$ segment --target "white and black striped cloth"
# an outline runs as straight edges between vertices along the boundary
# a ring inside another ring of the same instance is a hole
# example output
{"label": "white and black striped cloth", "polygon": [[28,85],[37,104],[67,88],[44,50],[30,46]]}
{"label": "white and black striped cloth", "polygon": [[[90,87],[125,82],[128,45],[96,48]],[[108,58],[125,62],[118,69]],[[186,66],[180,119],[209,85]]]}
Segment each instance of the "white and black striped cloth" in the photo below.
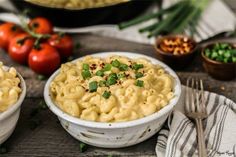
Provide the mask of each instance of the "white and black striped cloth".
{"label": "white and black striped cloth", "polygon": [[[205,96],[207,99],[207,110],[210,116],[203,121],[204,133],[209,157],[236,157],[236,104],[232,101],[223,96],[215,94],[216,93],[205,92]],[[157,157],[191,157],[198,156],[198,150],[196,134],[195,124],[189,119],[184,115],[184,101],[182,97],[176,107],[176,108],[163,127],[160,131],[158,135],[157,141],[156,150]],[[183,96],[185,93],[185,88],[187,87],[182,87],[183,91]]]}

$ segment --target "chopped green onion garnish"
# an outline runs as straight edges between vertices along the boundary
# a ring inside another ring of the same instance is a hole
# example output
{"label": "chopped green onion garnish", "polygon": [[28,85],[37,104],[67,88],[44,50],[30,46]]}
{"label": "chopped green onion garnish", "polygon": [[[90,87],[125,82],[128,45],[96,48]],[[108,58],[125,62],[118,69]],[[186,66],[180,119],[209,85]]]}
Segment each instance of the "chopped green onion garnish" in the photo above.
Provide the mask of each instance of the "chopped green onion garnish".
{"label": "chopped green onion garnish", "polygon": [[135,84],[136,86],[143,87],[144,85],[144,81],[140,80],[137,80]]}
{"label": "chopped green onion garnish", "polygon": [[83,79],[86,79],[91,77],[91,74],[89,70],[84,70],[83,69],[82,74]]}
{"label": "chopped green onion garnish", "polygon": [[132,65],[132,69],[134,70],[138,70],[144,67],[143,64],[136,64],[136,63]]}
{"label": "chopped green onion garnish", "polygon": [[89,91],[92,92],[96,92],[98,87],[97,82],[98,81],[93,81],[89,83]]}
{"label": "chopped green onion garnish", "polygon": [[110,71],[112,67],[112,65],[110,64],[105,64],[104,68],[102,69],[105,71]]}
{"label": "chopped green onion garnish", "polygon": [[85,64],[84,62],[83,66],[83,70],[89,70],[89,64]]}
{"label": "chopped green onion garnish", "polygon": [[139,72],[138,71],[135,75],[136,79],[143,77],[143,73]]}
{"label": "chopped green onion garnish", "polygon": [[116,73],[111,73],[108,78],[109,80],[109,78],[113,78],[117,80],[118,78]]}
{"label": "chopped green onion garnish", "polygon": [[113,73],[109,75],[107,81],[107,85],[110,86],[108,85],[112,85],[116,84],[118,78],[116,73]]}
{"label": "chopped green onion garnish", "polygon": [[105,80],[101,80],[100,82],[99,80],[99,85],[100,87],[104,87],[106,85],[106,81]]}
{"label": "chopped green onion garnish", "polygon": [[106,99],[107,99],[111,96],[111,92],[107,91],[105,91],[102,96]]}
{"label": "chopped green onion garnish", "polygon": [[128,65],[124,64],[120,64],[119,69],[121,71],[127,71],[128,69]]}
{"label": "chopped green onion garnish", "polygon": [[115,61],[114,59],[111,63],[113,67],[117,67],[117,69],[120,65],[120,62],[116,59]]}
{"label": "chopped green onion garnish", "polygon": [[213,52],[211,55],[211,58],[217,58],[218,55],[217,52]]}
{"label": "chopped green onion garnish", "polygon": [[234,58],[236,54],[236,48],[233,46],[227,43],[217,43],[213,45],[214,46],[210,48],[206,48],[204,53],[206,54],[204,55],[210,59],[215,60],[220,62],[229,63],[235,62],[234,59]]}
{"label": "chopped green onion garnish", "polygon": [[124,73],[120,73],[118,74],[117,75],[118,79],[124,78],[125,76],[125,74]]}
{"label": "chopped green onion garnish", "polygon": [[108,86],[116,84],[117,80],[115,78],[111,77],[107,79],[109,80],[106,81],[106,85]]}
{"label": "chopped green onion garnish", "polygon": [[103,77],[104,76],[104,72],[102,70],[98,70],[96,73],[97,76],[99,76]]}
{"label": "chopped green onion garnish", "polygon": [[233,60],[231,61],[236,63],[236,57],[233,57],[232,59]]}
{"label": "chopped green onion garnish", "polygon": [[80,143],[79,147],[80,149],[81,154],[82,153],[86,151],[88,149],[88,145],[83,143]]}

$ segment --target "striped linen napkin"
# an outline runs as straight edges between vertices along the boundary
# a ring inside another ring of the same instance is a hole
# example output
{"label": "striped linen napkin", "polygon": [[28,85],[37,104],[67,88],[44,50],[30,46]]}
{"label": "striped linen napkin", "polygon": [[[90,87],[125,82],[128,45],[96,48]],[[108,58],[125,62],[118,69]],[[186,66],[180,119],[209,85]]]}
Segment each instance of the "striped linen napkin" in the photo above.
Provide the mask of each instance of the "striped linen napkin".
{"label": "striped linen napkin", "polygon": [[[205,96],[207,99],[207,110],[210,116],[203,121],[204,133],[209,157],[236,157],[236,104],[232,101],[223,96],[215,94],[216,93],[205,92]],[[184,111],[184,100],[182,96],[174,111],[158,134],[156,150],[157,157],[191,157],[198,156],[198,148],[196,134],[195,124],[189,119],[185,116]],[[183,94],[181,95],[185,95],[185,91],[186,87],[182,87]]]}

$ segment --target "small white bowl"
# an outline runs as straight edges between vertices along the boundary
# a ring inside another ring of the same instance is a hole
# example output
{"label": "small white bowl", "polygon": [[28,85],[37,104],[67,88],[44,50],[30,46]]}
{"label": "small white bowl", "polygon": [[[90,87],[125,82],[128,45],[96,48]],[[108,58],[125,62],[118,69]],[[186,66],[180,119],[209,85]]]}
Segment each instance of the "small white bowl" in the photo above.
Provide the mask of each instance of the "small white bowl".
{"label": "small white bowl", "polygon": [[[107,123],[87,121],[71,116],[60,109],[53,101],[50,96],[50,84],[55,77],[59,73],[59,69],[50,77],[46,84],[44,91],[44,97],[47,104],[49,108],[53,113],[57,115],[64,129],[75,138],[81,141],[90,145],[106,148],[118,148],[130,146],[141,142],[147,139],[152,136],[159,131],[168,116],[172,111],[174,107],[177,103],[180,97],[181,93],[181,85],[178,77],[175,72],[166,65],[158,60],[144,55],[134,53],[124,52],[105,52],[91,55],[91,56],[103,58],[112,55],[117,55],[124,56],[128,57],[132,59],[139,58],[144,58],[149,59],[152,63],[160,65],[171,75],[174,77],[175,81],[174,93],[175,97],[171,100],[169,104],[159,111],[153,114],[143,118],[131,121],[126,122],[112,123]],[[71,62],[76,62],[77,59]]]}
{"label": "small white bowl", "polygon": [[[25,82],[21,75],[18,72],[17,75],[20,79],[21,81],[20,86],[22,90],[22,91],[18,100],[15,104],[11,105],[7,110],[1,113],[0,114],[0,144],[1,144],[7,140],[10,135],[11,135],[14,130],[16,125],[19,118],[20,113],[21,105],[25,97],[26,93],[26,87]],[[3,68],[7,70],[8,69],[9,69],[8,67],[4,66]]]}

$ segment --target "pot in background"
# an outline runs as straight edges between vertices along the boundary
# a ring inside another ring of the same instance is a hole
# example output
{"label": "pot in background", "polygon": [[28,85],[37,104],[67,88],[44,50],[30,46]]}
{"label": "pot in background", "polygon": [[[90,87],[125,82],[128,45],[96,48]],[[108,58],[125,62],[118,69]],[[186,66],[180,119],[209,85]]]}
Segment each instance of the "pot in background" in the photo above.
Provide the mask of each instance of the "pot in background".
{"label": "pot in background", "polygon": [[42,16],[48,18],[55,26],[60,27],[70,27],[68,28],[77,27],[81,27],[94,25],[105,24],[116,24],[124,21],[129,20],[144,12],[153,2],[148,0],[144,1],[136,0],[131,0],[126,2],[122,2],[117,4],[106,6],[94,8],[78,9],[72,9],[56,8],[39,5],[23,0],[11,0],[14,6],[20,11],[28,10],[29,12],[28,17],[33,18],[38,16]]}

